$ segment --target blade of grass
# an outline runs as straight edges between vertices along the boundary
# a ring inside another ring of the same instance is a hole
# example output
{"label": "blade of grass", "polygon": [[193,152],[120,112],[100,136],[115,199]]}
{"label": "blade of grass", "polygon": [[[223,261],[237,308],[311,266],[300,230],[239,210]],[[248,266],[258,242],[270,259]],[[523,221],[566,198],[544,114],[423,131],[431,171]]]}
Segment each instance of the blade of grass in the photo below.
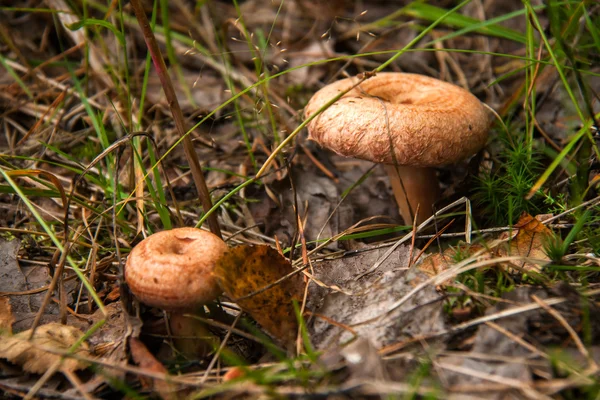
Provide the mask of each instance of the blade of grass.
{"label": "blade of grass", "polygon": [[[547,180],[554,171],[558,165],[562,163],[564,158],[571,152],[580,139],[589,134],[593,121],[590,119],[584,123],[581,129],[571,138],[569,142],[559,154],[557,157],[549,166],[532,187],[526,197],[526,200],[530,200]],[[595,116],[600,119],[600,113]]]}
{"label": "blade of grass", "polygon": [[0,63],[8,73],[15,81],[27,96],[31,99],[33,99],[33,95],[27,86],[21,79],[14,69],[6,62],[5,58],[1,53],[0,55]]}
{"label": "blade of grass", "polygon": [[[524,4],[529,12],[530,18],[539,34],[546,49],[551,58],[563,84],[563,86],[576,110],[578,116],[586,129],[581,129],[570,141],[565,148],[570,150],[574,148],[577,143],[585,136],[587,136],[596,153],[596,157],[600,159],[600,153],[592,135],[590,129],[593,121],[587,121],[571,88],[565,74],[561,64],[542,27],[538,18],[531,5],[529,0],[524,0]],[[557,166],[568,153],[563,150],[559,155],[560,159],[556,159],[541,176],[531,189],[525,199],[530,199],[545,182]]]}
{"label": "blade of grass", "polygon": [[[56,236],[53,231],[19,187],[11,178],[4,168],[0,167],[0,173],[23,202],[46,233],[59,251],[64,252],[65,250],[63,245],[59,239]],[[89,282],[81,270],[70,256],[67,256],[67,261],[80,280],[91,295],[94,301],[103,314],[107,315],[104,305],[98,296],[93,287]]]}
{"label": "blade of grass", "polygon": [[397,52],[392,57],[375,69],[376,72],[379,72],[383,70],[403,54],[409,49],[416,45],[420,40],[437,26],[441,24],[445,20],[471,1],[472,0],[464,0],[456,6],[440,15],[439,17],[420,33],[403,48]]}
{"label": "blade of grass", "polygon": [[[523,10],[519,10],[487,21],[482,21],[466,16],[459,14],[445,17],[444,25],[455,28],[459,28],[460,31],[450,34],[445,37],[437,40],[446,40],[453,37],[472,32],[495,37],[511,40],[520,43],[526,43],[525,37],[517,31],[505,27],[498,24],[509,19],[523,15]],[[446,14],[448,10],[422,2],[411,2],[406,7],[402,8],[395,12],[370,24],[364,25],[359,29],[362,31],[368,31],[376,28],[387,27],[397,23],[395,19],[402,16],[429,21],[436,21]],[[351,37],[356,35],[356,31],[352,31],[344,36]],[[537,6],[541,8],[545,6]]]}

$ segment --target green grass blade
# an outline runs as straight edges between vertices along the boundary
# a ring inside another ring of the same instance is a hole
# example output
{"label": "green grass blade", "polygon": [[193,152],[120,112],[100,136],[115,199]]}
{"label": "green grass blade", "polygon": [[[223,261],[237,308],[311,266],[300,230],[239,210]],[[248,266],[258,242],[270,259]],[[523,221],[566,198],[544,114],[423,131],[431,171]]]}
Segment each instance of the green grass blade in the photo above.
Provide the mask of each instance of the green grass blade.
{"label": "green grass blade", "polygon": [[123,34],[112,24],[107,21],[93,18],[87,18],[74,23],[67,26],[68,30],[75,31],[84,27],[93,27],[98,26],[103,27],[111,31],[123,47],[125,46],[125,38]]}
{"label": "green grass blade", "polygon": [[[448,10],[425,3],[417,2],[413,2],[402,10],[402,14],[414,18],[430,21],[436,21],[443,18],[443,24],[447,26],[464,30],[461,34],[469,32],[473,32],[510,40],[520,43],[526,43],[526,38],[521,33],[497,24],[494,20],[482,21],[456,13],[446,15]],[[518,16],[520,12],[512,12],[507,19]]]}
{"label": "green grass blade", "polygon": [[[60,252],[65,252],[64,247],[61,242],[56,236],[53,231],[26,196],[20,188],[5,171],[4,168],[0,167],[0,173],[12,188],[32,214],[38,223],[43,229]],[[89,282],[83,273],[70,256],[68,256],[67,261],[73,270],[81,281],[92,297],[94,301],[103,314],[107,314],[105,308],[92,285]]]}
{"label": "green grass blade", "polygon": [[1,53],[0,55],[0,64],[5,68],[8,73],[15,81],[27,96],[31,99],[34,97],[30,90],[29,90],[27,86],[21,79],[14,69],[8,64],[5,58]]}

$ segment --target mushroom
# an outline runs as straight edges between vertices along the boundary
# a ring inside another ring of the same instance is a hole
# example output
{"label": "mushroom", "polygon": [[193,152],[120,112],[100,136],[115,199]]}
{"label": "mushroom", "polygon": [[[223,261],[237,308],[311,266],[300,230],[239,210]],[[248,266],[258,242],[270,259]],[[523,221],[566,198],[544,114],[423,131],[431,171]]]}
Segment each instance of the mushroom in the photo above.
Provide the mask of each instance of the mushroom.
{"label": "mushroom", "polygon": [[[485,106],[471,93],[455,85],[422,75],[405,73],[379,73],[354,88],[312,120],[308,125],[309,139],[338,154],[384,164],[402,217],[407,225],[412,225],[418,207],[417,225],[433,215],[433,204],[439,199],[440,189],[434,167],[456,163],[478,152],[486,143],[491,119]],[[348,78],[333,83],[324,87],[313,96],[305,108],[305,118],[310,117],[340,92],[347,90],[358,82],[358,78]]]}
{"label": "mushroom", "polygon": [[[195,319],[184,317],[182,313],[199,311],[203,305],[216,299],[221,291],[212,272],[217,260],[227,251],[228,247],[222,240],[212,233],[197,228],[179,228],[156,233],[148,237],[135,246],[128,257],[125,269],[125,280],[131,291],[139,301],[147,305],[171,311],[170,326],[173,336],[192,336],[207,335],[209,331]],[[177,348],[187,355],[197,355],[206,349],[206,344],[197,340],[183,340],[175,340]]]}

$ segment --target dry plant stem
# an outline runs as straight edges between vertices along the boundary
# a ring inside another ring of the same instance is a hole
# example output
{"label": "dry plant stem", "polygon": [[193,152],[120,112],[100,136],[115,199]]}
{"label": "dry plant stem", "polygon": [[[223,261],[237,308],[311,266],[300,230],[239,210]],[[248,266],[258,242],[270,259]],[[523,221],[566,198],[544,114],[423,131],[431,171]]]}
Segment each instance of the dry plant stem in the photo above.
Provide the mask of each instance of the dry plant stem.
{"label": "dry plant stem", "polygon": [[[212,207],[210,196],[191,138],[186,133],[183,115],[163,58],[159,48],[155,37],[140,0],[132,0],[131,4],[143,34],[144,38],[163,88],[178,131],[183,141],[183,145],[187,160],[190,166],[191,172],[203,206],[204,212],[208,213]],[[208,222],[211,232],[220,238],[222,237],[216,214],[211,213],[208,218]]]}
{"label": "dry plant stem", "polygon": [[390,179],[394,195],[398,204],[400,213],[406,225],[411,225],[415,217],[414,214],[419,205],[419,212],[415,222],[417,226],[430,217],[433,213],[433,204],[439,199],[440,191],[436,173],[433,168],[422,168],[403,166],[396,166],[389,164],[384,164],[385,169]]}

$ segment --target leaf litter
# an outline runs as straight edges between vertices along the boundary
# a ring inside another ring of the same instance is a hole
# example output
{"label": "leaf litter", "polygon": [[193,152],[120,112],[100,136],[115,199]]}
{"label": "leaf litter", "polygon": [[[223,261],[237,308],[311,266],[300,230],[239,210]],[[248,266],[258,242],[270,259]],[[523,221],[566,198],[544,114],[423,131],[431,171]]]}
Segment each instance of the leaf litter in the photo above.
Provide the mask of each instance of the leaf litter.
{"label": "leaf litter", "polygon": [[[88,367],[86,362],[66,357],[63,361],[62,357],[76,344],[80,343],[73,353],[85,357],[91,356],[87,343],[82,341],[83,333],[75,327],[53,323],[39,326],[35,331],[29,330],[23,331],[12,336],[4,337],[0,344],[0,358],[4,358],[23,367],[24,371],[41,374],[50,369],[56,364],[60,363],[59,370],[70,372]],[[62,352],[62,355],[54,352]]]}
{"label": "leaf litter", "polygon": [[[310,256],[304,281],[299,273],[273,287],[274,295],[207,306],[201,317],[224,342],[215,354],[241,354],[244,383],[231,391],[245,397],[280,395],[362,396],[407,395],[441,397],[541,398],[592,386],[597,375],[590,371],[598,354],[594,270],[589,275],[591,288],[581,287],[569,270],[559,278],[570,284],[540,288],[547,283],[530,280],[549,261],[543,250],[544,239],[555,231],[526,214],[504,235],[446,248],[445,235],[427,250],[435,252],[419,264],[407,259],[419,249],[400,247],[375,272],[355,280],[379,260],[385,250],[358,240],[335,241],[315,252],[315,240],[333,237],[359,220],[380,214],[398,220],[386,179],[376,170],[336,208],[340,198],[371,165],[342,159],[307,145],[314,156],[335,178],[328,177],[299,151],[284,156],[279,170],[223,205],[218,212],[231,244],[265,242],[294,247],[299,218]],[[248,0],[239,3],[243,19],[232,4],[215,0],[189,11],[181,1],[168,3],[172,37],[160,33],[159,43],[172,43],[182,69],[172,68],[170,74],[189,125],[230,97],[230,78],[236,91],[290,66],[336,57],[331,63],[304,67],[269,82],[268,91],[257,86],[237,99],[236,109],[227,105],[191,133],[215,199],[226,194],[254,171],[248,157],[250,146],[258,166],[277,144],[268,139],[278,133],[284,136],[297,126],[297,114],[311,93],[328,80],[378,67],[390,54],[416,38],[420,3],[410,4],[393,18],[386,18],[398,10],[390,3],[370,4],[367,15],[350,3],[336,0],[307,6],[299,2],[268,2]],[[5,135],[0,135],[3,156],[35,154],[43,159],[39,166],[53,169],[69,183],[69,167],[87,162],[105,148],[94,148],[96,132],[89,128],[93,113],[101,116],[110,137],[120,137],[140,126],[152,132],[163,155],[177,140],[156,74],[150,73],[145,110],[137,110],[144,53],[140,51],[133,70],[131,109],[115,95],[124,82],[112,78],[98,61],[117,63],[122,54],[109,30],[87,28],[72,32],[63,27],[74,19],[62,12],[54,34],[45,17],[23,11],[3,10],[8,17],[2,57],[36,97],[29,98],[5,67],[0,74]],[[72,279],[67,279],[68,325],[85,331],[102,319],[106,323],[89,338],[89,349],[126,388],[170,398],[173,387],[163,384],[167,379],[199,390],[220,382],[228,357],[182,363],[177,357],[159,358],[159,353],[172,345],[161,311],[142,307],[134,317],[127,298],[121,306],[117,263],[110,263],[97,277],[96,289],[107,295],[106,315],[92,308],[85,314]],[[505,117],[524,84],[525,59],[493,57],[494,51],[522,55],[522,44],[490,36],[462,35],[435,43],[437,51],[413,52],[397,59],[393,68],[433,75],[468,87]],[[11,295],[0,297],[0,325],[4,334],[25,334],[40,306],[49,279],[49,249],[40,243],[41,258],[0,239],[0,291]],[[272,336],[289,343],[298,337],[297,316],[289,306],[294,299],[301,305],[306,284],[309,292],[304,316],[311,342],[321,353],[319,360],[333,376],[307,382],[308,389],[289,376],[279,387],[269,386],[281,371],[298,371],[291,361],[272,369],[269,356],[249,330],[234,325],[231,316],[244,309]],[[296,269],[272,248],[241,248],[231,270],[223,271],[228,301],[259,291]],[[564,106],[565,94],[553,68],[540,68],[535,89],[539,99],[535,127],[552,139],[544,141],[558,151],[579,127],[573,111]],[[136,242],[135,218],[126,207],[115,228],[108,212],[83,209],[92,222],[88,239],[103,255],[114,257],[115,247]],[[175,198],[167,198],[169,210],[190,226],[198,221],[197,199],[180,146],[163,159],[166,172],[175,182]],[[69,71],[59,62],[33,67],[23,61],[51,59],[64,51],[56,60],[75,64],[81,59],[82,49],[90,53],[91,74],[85,85],[91,114],[83,111]],[[471,265],[480,263],[482,274],[503,270],[512,284],[510,293],[481,292],[463,281]],[[15,195],[1,195],[0,225],[18,232],[35,226]],[[78,398],[87,393],[101,396],[118,391],[97,374],[83,390],[63,390],[60,380],[39,389],[40,396]],[[109,203],[104,164],[98,164],[81,195],[84,201],[99,207]],[[470,2],[461,12],[482,20],[521,9],[521,2]],[[438,172],[447,193],[463,193],[452,180],[462,165]],[[0,379],[1,390],[27,392],[37,381]],[[42,332],[58,320],[58,295],[44,310]],[[151,206],[140,225],[152,232],[166,227]],[[126,33],[135,37],[126,50],[136,54],[142,39],[136,26],[125,20]],[[113,14],[90,9],[92,16],[112,25]],[[511,17],[501,24],[519,31],[523,20]],[[440,24],[427,39],[435,39],[447,34],[447,27]],[[50,1],[51,11],[69,9],[70,3]],[[597,265],[596,253],[587,254],[586,268]],[[50,200],[32,197],[38,206],[49,210]],[[250,72],[255,61],[266,67],[262,74]],[[55,48],[56,37],[66,42],[72,48]],[[460,322],[454,319],[459,309],[470,310]],[[70,216],[78,224],[80,210],[74,206]],[[345,59],[345,55],[372,52],[370,56]],[[496,163],[493,155],[484,154],[484,165]],[[143,117],[131,127],[128,115]],[[26,181],[22,188],[32,189],[37,183]],[[142,204],[152,204],[142,189]],[[123,188],[129,190],[130,179],[122,179]],[[137,361],[145,372],[128,366]],[[166,371],[183,371],[182,376],[168,375]],[[468,52],[446,52],[442,49],[464,49]],[[511,258],[495,265],[495,257]],[[340,383],[333,391],[326,383]],[[257,52],[248,51],[250,39]],[[55,99],[66,99],[57,109]],[[26,135],[25,144],[14,147]],[[26,7],[38,5],[24,0]],[[546,195],[555,196],[554,187]]]}
{"label": "leaf litter", "polygon": [[[366,337],[377,348],[412,338],[436,333],[445,329],[445,322],[441,305],[443,297],[431,286],[424,289],[403,305],[386,315],[394,303],[413,289],[416,281],[424,279],[425,275],[414,268],[408,268],[410,250],[408,246],[400,246],[391,255],[375,272],[357,281],[356,278],[368,270],[387,250],[380,249],[363,252],[355,256],[314,263],[314,277],[325,285],[311,285],[308,307],[314,310],[314,323],[311,336],[315,345],[322,349],[346,342],[356,337]],[[325,287],[336,287],[331,290]]]}
{"label": "leaf litter", "polygon": [[[440,355],[436,362],[440,369],[441,376],[452,386],[465,388],[462,394],[476,396],[479,392],[468,392],[469,387],[480,389],[493,382],[501,384],[503,388],[487,391],[486,398],[501,399],[518,395],[534,389],[534,381],[552,374],[552,368],[558,368],[571,373],[576,370],[584,370],[590,366],[589,360],[579,354],[579,361],[566,363],[559,361],[566,354],[573,354],[568,349],[560,350],[553,354],[542,349],[551,349],[555,344],[570,340],[569,334],[565,329],[556,327],[558,321],[542,309],[535,309],[503,318],[500,322],[489,322],[480,326],[469,344],[470,350],[462,352],[449,352]],[[563,283],[549,289],[538,289],[531,287],[521,287],[502,296],[503,301],[488,309],[485,314],[489,316],[508,310],[516,305],[523,305],[531,303],[532,296],[542,299],[559,296],[565,296],[571,300],[552,307],[567,317],[569,326],[578,326],[583,322],[584,314],[595,315],[599,311],[596,305],[586,304],[577,292]],[[600,337],[600,324],[595,318],[589,328],[589,334],[594,338]],[[595,350],[594,355],[596,364],[600,359],[600,353]]]}

